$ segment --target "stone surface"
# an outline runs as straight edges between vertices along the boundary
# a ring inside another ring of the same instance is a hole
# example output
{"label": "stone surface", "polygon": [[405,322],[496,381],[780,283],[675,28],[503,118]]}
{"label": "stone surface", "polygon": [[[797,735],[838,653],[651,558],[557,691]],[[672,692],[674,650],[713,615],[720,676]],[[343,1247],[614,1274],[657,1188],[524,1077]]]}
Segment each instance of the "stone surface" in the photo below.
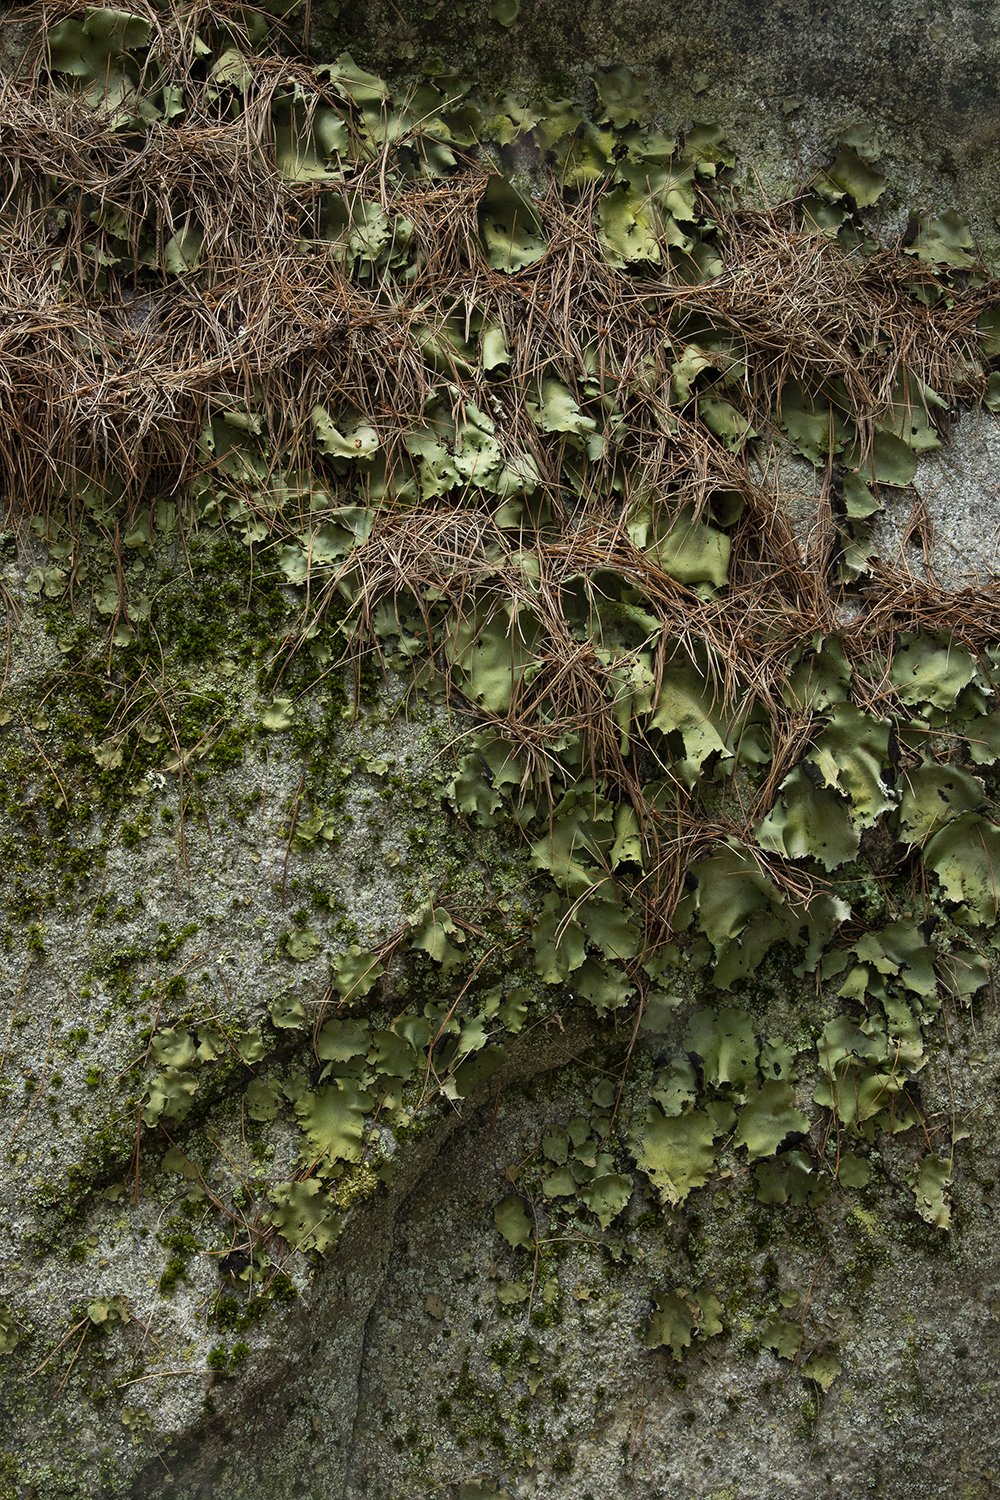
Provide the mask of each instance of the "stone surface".
{"label": "stone surface", "polygon": [[996,254],[995,214],[1000,204],[995,169],[998,134],[994,81],[1000,62],[1000,22],[989,0],[921,4],[887,0],[873,6],[842,0],[818,7],[805,0],[679,0],[618,0],[614,3],[524,0],[510,26],[501,25],[495,16],[519,9],[478,0],[421,7],[349,0],[312,10],[313,46],[326,57],[345,44],[363,61],[390,76],[401,76],[430,58],[501,93],[510,88],[548,96],[578,89],[595,68],[626,66],[647,73],[665,123],[673,129],[697,120],[723,123],[747,169],[746,181],[773,196],[800,184],[847,128],[870,126],[886,152],[892,183],[883,211],[886,225],[905,230],[908,213],[954,205],[970,215],[981,243]]}
{"label": "stone surface", "polygon": [[[310,1306],[285,1325],[286,1348],[201,1437],[191,1457],[166,1451],[172,1483],[153,1465],[138,1479],[134,1495],[250,1496],[262,1482],[290,1495],[337,1494],[353,1500],[395,1500],[440,1495],[611,1499],[625,1493],[674,1500],[768,1500],[772,1496],[877,1496],[892,1500],[992,1496],[1000,1476],[1000,1444],[993,1429],[956,1417],[956,1392],[990,1390],[1000,1376],[1000,1270],[994,1250],[995,1152],[986,1144],[959,1157],[955,1231],[945,1241],[907,1212],[905,1183],[876,1207],[839,1203],[821,1216],[788,1213],[780,1224],[747,1197],[739,1168],[676,1215],[667,1236],[636,1203],[624,1231],[625,1257],[603,1250],[584,1224],[547,1247],[542,1264],[506,1246],[491,1225],[492,1206],[543,1132],[588,1108],[596,1068],[568,1065],[558,1044],[532,1082],[510,1086],[486,1108],[449,1123],[414,1158],[404,1183],[363,1218],[338,1252],[338,1265],[314,1287]],[[652,1287],[706,1276],[736,1315],[730,1334],[675,1362],[667,1351],[642,1348]],[[844,1371],[827,1395],[748,1333],[760,1307],[776,1307],[782,1291],[806,1304],[814,1327],[836,1329]],[[954,1091],[943,1059],[928,1081],[927,1103],[994,1116],[998,1073],[995,1017],[978,1026],[953,1016],[952,1050],[972,1063]],[[506,1306],[497,1295],[509,1277],[536,1278],[529,1301]],[[555,1279],[559,1296],[549,1303],[545,1287]]]}
{"label": "stone surface", "polygon": [[[752,1178],[737,1152],[723,1157],[714,1182],[671,1213],[637,1187],[624,1220],[605,1236],[590,1219],[552,1219],[539,1259],[506,1244],[493,1225],[494,1207],[513,1183],[550,1210],[531,1172],[544,1133],[594,1109],[593,1084],[625,1077],[639,1099],[656,1059],[678,1045],[688,1007],[643,1041],[626,1067],[627,1042],[592,1021],[549,1023],[524,1037],[483,1097],[438,1105],[420,1137],[401,1143],[394,1181],[360,1208],[326,1267],[283,1254],[295,1301],[275,1304],[247,1327],[221,1328],[205,1319],[221,1294],[244,1306],[247,1288],[221,1269],[262,1207],[244,1183],[274,1181],[295,1168],[295,1135],[273,1132],[265,1160],[236,1095],[210,1090],[179,1140],[205,1168],[208,1199],[184,1209],[188,1178],[164,1174],[114,1082],[146,1053],[146,1016],[157,1017],[171,974],[187,976],[189,1012],[252,1029],[282,993],[295,993],[318,1016],[340,918],[311,911],[321,952],[296,966],[284,950],[307,886],[331,891],[365,942],[392,932],[415,900],[398,876],[416,816],[431,826],[416,835],[421,882],[458,859],[462,892],[488,851],[447,843],[457,832],[421,806],[421,781],[457,732],[439,713],[407,723],[390,697],[344,719],[334,755],[313,763],[310,791],[321,802],[339,765],[352,766],[336,850],[289,848],[289,814],[301,784],[300,760],[280,733],[212,779],[183,836],[161,814],[176,795],[175,779],[155,772],[137,779],[126,804],[90,830],[101,872],[49,912],[37,940],[16,924],[5,957],[4,1238],[0,1246],[0,1303],[14,1307],[32,1354],[0,1396],[11,1498],[84,1496],[248,1500],[251,1494],[413,1500],[436,1494],[706,1500],[853,1494],[912,1500],[949,1495],[955,1470],[970,1500],[989,1500],[1000,1464],[993,1422],[972,1442],[954,1410],[1000,1379],[999,1266],[994,1248],[996,1025],[991,1001],[948,1010],[938,1053],[920,1077],[928,1120],[968,1119],[973,1139],[958,1148],[949,1236],[917,1219],[908,1182],[913,1150],[884,1143],[878,1192],[830,1198],[819,1212],[755,1203]],[[22,589],[37,555],[27,537],[3,576],[18,609],[12,681],[20,691],[43,679],[59,658],[51,608]],[[659,1290],[709,1286],[725,1311],[725,1332],[674,1358],[643,1343]],[[832,1001],[786,974],[769,972],[747,997],[759,1035],[795,1035]],[[785,1294],[808,1313],[808,1339],[791,1362],[760,1343]],[[61,853],[19,869],[17,824],[9,818],[4,892],[59,876]],[[926,462],[918,478],[967,472],[986,482],[982,451],[955,446]],[[122,1297],[132,1321],[107,1335],[88,1333],[87,1307]],[[844,1372],[824,1395],[801,1367],[833,1340]],[[167,1290],[173,1236],[192,1232],[201,1246]],[[239,1372],[222,1379],[208,1361],[239,1339],[248,1351]],[[393,766],[397,791],[384,799],[378,766]],[[964,419],[953,443],[982,430]],[[260,711],[249,683],[237,690]]]}
{"label": "stone surface", "polygon": [[902,565],[921,578],[929,573],[948,590],[990,583],[1000,571],[1000,421],[988,412],[966,412],[960,416],[948,446],[920,458],[912,490],[889,498],[873,529],[873,540],[877,553],[888,561]]}
{"label": "stone surface", "polygon": [[[940,1467],[946,1452],[968,1494],[991,1495],[1000,1481],[1000,1442],[991,1430],[970,1434],[955,1414],[956,1390],[990,1389],[1000,1375],[1000,1271],[993,1245],[993,1189],[964,1178],[962,1227],[946,1247],[901,1234],[890,1218],[859,1209],[845,1223],[827,1222],[829,1241],[799,1243],[792,1223],[766,1241],[740,1201],[738,1184],[704,1193],[690,1207],[696,1224],[671,1269],[680,1275],[685,1254],[749,1306],[767,1295],[769,1279],[795,1289],[841,1329],[845,1372],[825,1397],[773,1353],[738,1334],[677,1365],[666,1351],[647,1352],[636,1337],[648,1313],[642,1284],[665,1270],[655,1237],[633,1224],[634,1262],[617,1267],[578,1235],[556,1247],[561,1294],[556,1322],[539,1328],[521,1308],[504,1309],[490,1287],[517,1259],[483,1228],[506,1167],[532,1149],[532,1136],[579,1109],[590,1079],[563,1073],[543,1089],[510,1094],[495,1117],[476,1122],[397,1225],[396,1241],[369,1334],[361,1381],[356,1466],[346,1493],[353,1498],[434,1494],[447,1480],[477,1480],[515,1496],[611,1498],[627,1494],[689,1500],[693,1497],[880,1496],[909,1500],[960,1493]],[[963,1090],[968,1101],[989,1099],[997,1066],[991,1057]]]}
{"label": "stone surface", "polygon": [[[872,1155],[877,1181],[850,1194],[834,1186],[818,1207],[761,1200],[748,1156],[727,1140],[710,1183],[671,1210],[638,1177],[621,1220],[608,1226],[563,1206],[539,1163],[547,1136],[582,1118],[592,1153],[613,1136],[609,1113],[643,1108],[656,1070],[678,1047],[699,992],[642,1032],[542,998],[496,1074],[461,1094],[427,1073],[413,1130],[372,1125],[364,1157],[344,1186],[345,1233],[324,1262],[283,1243],[268,1224],[268,1190],[299,1170],[301,1139],[291,1125],[262,1132],[248,1112],[246,1043],[282,1005],[303,1007],[302,1078],[321,1086],[315,1037],[330,1007],[330,966],[348,944],[389,945],[445,893],[472,923],[523,898],[531,870],[516,836],[478,831],[456,816],[447,791],[468,722],[394,675],[377,687],[321,681],[313,702],[323,735],[260,734],[262,661],[295,613],[290,590],[275,588],[268,619],[216,598],[219,579],[175,541],[126,560],[133,584],[175,597],[175,630],[207,632],[210,645],[140,685],[128,708],[134,730],[168,687],[178,719],[194,703],[190,740],[223,721],[242,726],[232,757],[198,782],[199,758],[120,767],[124,793],[93,798],[95,767],[47,760],[44,737],[58,713],[84,713],[61,669],[79,647],[68,612],[27,581],[50,557],[30,528],[10,528],[2,552],[8,688],[19,717],[2,727],[4,948],[0,956],[0,1121],[5,1153],[0,1193],[0,1311],[11,1308],[19,1345],[0,1354],[0,1500],[250,1500],[546,1497],[550,1500],[769,1500],[774,1495],[989,1500],[1000,1490],[1000,1258],[996,1246],[998,1035],[993,995],[947,1000],[919,1086],[927,1140],[880,1139]],[[524,5],[509,30],[484,5],[413,15],[382,4],[315,11],[311,41],[325,57],[348,42],[362,64],[403,72],[431,47],[491,88],[578,89],[594,65],[648,68],[667,123],[721,119],[767,194],[807,175],[845,126],[873,121],[893,175],[882,227],[902,232],[910,211],[958,203],[989,243],[997,197],[992,99],[1000,39],[991,7],[772,5],[562,5]],[[888,493],[871,537],[875,555],[958,589],[995,578],[1000,520],[1000,424],[965,412],[941,450],[922,459],[912,491]],[[180,1129],[141,1122],[152,1078],[151,1033],[169,1017],[232,1062],[201,1074],[196,1108]],[[837,1009],[836,990],[770,962],[740,991],[758,1037],[800,1039]],[[702,1287],[718,1299],[723,1327],[675,1357],[648,1337],[658,1295],[687,1298]],[[948,1234],[917,1216],[911,1182],[922,1152],[961,1119]],[[804,558],[820,566],[826,525],[813,471],[791,459],[774,472]],[[539,1250],[508,1244],[493,1215],[512,1191],[530,1207]],[[388,957],[385,1007],[407,1007],[413,977]],[[251,1254],[264,1237],[275,1258],[262,1307]],[[62,841],[48,842],[40,815],[84,808]],[[418,994],[447,1007],[461,997],[445,970]],[[805,1331],[781,1346],[786,1311]],[[308,839],[295,829],[313,811],[322,814]]]}

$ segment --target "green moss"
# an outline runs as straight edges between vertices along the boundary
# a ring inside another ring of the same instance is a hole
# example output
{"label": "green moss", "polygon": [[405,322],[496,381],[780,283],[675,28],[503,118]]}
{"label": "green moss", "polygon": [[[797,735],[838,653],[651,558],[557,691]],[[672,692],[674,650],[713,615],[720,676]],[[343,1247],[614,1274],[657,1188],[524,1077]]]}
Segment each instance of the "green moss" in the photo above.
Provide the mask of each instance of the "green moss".
{"label": "green moss", "polygon": [[165,961],[173,956],[184,945],[187,940],[199,931],[199,922],[190,922],[181,927],[178,931],[172,932],[168,924],[160,922],[158,928],[157,936],[153,948],[153,953],[158,960]]}
{"label": "green moss", "polygon": [[22,1487],[21,1483],[22,1471],[19,1463],[13,1455],[3,1450],[0,1454],[0,1500],[19,1500],[22,1493]]}
{"label": "green moss", "polygon": [[288,1300],[287,1288],[291,1286],[291,1299],[295,1300],[296,1292],[286,1276],[284,1289],[279,1289],[275,1283],[264,1292],[242,1299],[228,1293],[217,1293],[213,1299],[208,1314],[209,1321],[217,1327],[230,1332],[242,1332],[250,1328],[264,1316],[271,1302],[275,1300]]}
{"label": "green moss", "polygon": [[799,1410],[799,1414],[793,1429],[793,1436],[802,1442],[811,1441],[814,1437],[818,1412],[816,1401],[814,1397],[808,1396],[802,1402]]}
{"label": "green moss", "polygon": [[169,1296],[180,1280],[185,1279],[188,1263],[186,1258],[178,1256],[171,1256],[168,1261],[159,1279],[158,1288],[162,1295]]}

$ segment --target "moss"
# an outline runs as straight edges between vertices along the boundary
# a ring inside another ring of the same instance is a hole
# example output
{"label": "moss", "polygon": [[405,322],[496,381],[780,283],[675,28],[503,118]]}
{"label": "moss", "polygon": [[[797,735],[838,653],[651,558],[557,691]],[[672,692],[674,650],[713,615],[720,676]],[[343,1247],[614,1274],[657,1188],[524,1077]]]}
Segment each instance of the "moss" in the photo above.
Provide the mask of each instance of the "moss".
{"label": "moss", "polygon": [[[272,1286],[269,1290],[241,1300],[229,1293],[219,1293],[215,1295],[209,1308],[208,1319],[215,1327],[233,1332],[242,1332],[248,1330],[264,1316],[270,1303],[275,1300],[282,1300],[276,1287]],[[293,1287],[292,1298],[296,1295]]]}
{"label": "moss", "polygon": [[818,1409],[815,1397],[807,1396],[802,1402],[799,1410],[799,1414],[793,1428],[793,1436],[801,1441],[811,1441],[814,1437],[818,1413]]}
{"label": "moss", "polygon": [[199,931],[199,923],[193,921],[183,925],[177,932],[172,932],[168,924],[160,922],[158,927],[157,936],[153,946],[153,953],[158,960],[165,961],[172,957],[184,945],[187,940]]}
{"label": "moss", "polygon": [[229,1359],[229,1366],[231,1371],[235,1373],[241,1366],[245,1364],[250,1355],[250,1346],[244,1341],[238,1341],[230,1348]]}
{"label": "moss", "polygon": [[370,1198],[377,1191],[381,1180],[375,1167],[368,1164],[362,1164],[351,1169],[336,1185],[333,1195],[333,1200],[340,1209],[347,1209]]}
{"label": "moss", "polygon": [[22,1472],[19,1462],[10,1452],[0,1451],[0,1500],[21,1500],[22,1491]]}
{"label": "moss", "polygon": [[121,993],[125,976],[129,970],[147,961],[151,953],[149,946],[140,942],[117,946],[102,944],[97,946],[91,961],[91,972],[95,977],[112,982]]}
{"label": "moss", "polygon": [[178,1256],[171,1256],[159,1278],[158,1289],[162,1295],[167,1296],[172,1292],[180,1280],[185,1279],[188,1262],[186,1258]]}

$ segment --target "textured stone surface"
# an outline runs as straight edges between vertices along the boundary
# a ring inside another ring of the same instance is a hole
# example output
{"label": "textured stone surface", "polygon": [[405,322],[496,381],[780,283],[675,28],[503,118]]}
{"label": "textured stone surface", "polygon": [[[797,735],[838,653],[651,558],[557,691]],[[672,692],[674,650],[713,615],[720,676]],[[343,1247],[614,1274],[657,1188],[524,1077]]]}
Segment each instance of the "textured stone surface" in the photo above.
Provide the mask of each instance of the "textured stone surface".
{"label": "textured stone surface", "polygon": [[[918,1219],[909,1182],[915,1151],[889,1138],[877,1148],[878,1189],[830,1196],[817,1211],[758,1203],[746,1158],[726,1147],[713,1182],[667,1213],[639,1186],[620,1225],[598,1236],[592,1219],[560,1220],[537,1254],[507,1244],[493,1225],[494,1207],[515,1181],[547,1211],[526,1164],[549,1129],[592,1110],[595,1081],[637,1090],[681,1036],[681,1017],[638,1040],[581,1016],[547,1017],[513,1046],[500,1074],[465,1100],[439,1099],[424,1132],[381,1142],[399,1167],[389,1187],[360,1195],[338,1247],[321,1267],[286,1253],[289,1296],[246,1327],[218,1329],[205,1321],[220,1295],[246,1296],[226,1261],[260,1227],[261,1183],[293,1172],[299,1139],[277,1132],[265,1159],[235,1089],[205,1087],[183,1147],[209,1164],[205,1204],[182,1211],[202,1242],[170,1287],[163,1284],[190,1179],[144,1155],[135,1101],[122,1115],[117,1081],[141,1067],[171,979],[185,976],[193,1015],[252,1031],[286,991],[320,1021],[331,954],[350,937],[376,944],[400,927],[443,878],[475,909],[490,878],[516,899],[524,853],[458,826],[423,783],[450,760],[466,726],[439,706],[404,714],[401,680],[343,721],[323,750],[297,754],[280,734],[213,776],[183,833],[171,816],[178,782],[156,770],[135,778],[125,803],[95,811],[82,846],[94,862],[35,932],[23,922],[0,958],[1,1127],[6,1155],[0,1190],[0,1304],[14,1306],[32,1356],[0,1390],[1,1500],[336,1498],[347,1500],[486,1500],[498,1494],[554,1500],[769,1500],[773,1496],[989,1500],[1000,1490],[1000,1257],[995,1246],[997,1042],[993,995],[947,1005],[920,1091],[932,1127],[961,1116],[972,1132],[955,1157],[954,1226],[947,1236]],[[624,63],[649,70],[667,123],[721,119],[767,192],[805,175],[846,125],[873,120],[893,175],[882,223],[902,231],[910,209],[964,206],[988,242],[996,201],[992,96],[1000,43],[991,7],[744,5],[529,5],[508,31],[481,5],[419,17],[382,4],[313,13],[313,43],[325,57],[347,42],[364,65],[403,72],[433,49],[487,86],[578,90],[587,70]],[[872,535],[876,553],[956,589],[995,576],[1000,522],[1000,429],[994,417],[963,414],[944,449],[921,460],[913,489],[890,494]],[[25,592],[26,576],[48,556],[26,530],[4,552],[10,688],[37,687],[37,714],[18,733],[44,733],[47,679],[66,651],[45,600]],[[702,1284],[716,1290],[727,1329],[675,1359],[643,1342],[657,1291]],[[795,1034],[831,1003],[830,993],[769,968],[746,996],[758,1035]],[[2,879],[5,897],[63,879],[71,848],[37,849],[9,815]],[[186,678],[184,692],[225,691],[227,713],[257,720],[266,703],[250,673],[231,672],[226,638]],[[825,524],[812,471],[791,461],[776,471],[804,556],[821,557]],[[347,766],[335,847],[292,848],[300,795],[332,800]],[[810,1333],[790,1360],[762,1343],[761,1330],[786,1307],[798,1309]],[[131,1320],[106,1338],[87,1323],[93,1299],[126,1299]],[[844,1371],[825,1394],[802,1366],[835,1345]],[[295,966],[286,942],[308,922],[320,949]],[[185,560],[176,546],[142,563],[182,580]],[[77,792],[38,764],[38,797]],[[241,1340],[244,1360],[224,1376],[208,1362]],[[161,930],[187,934],[170,953],[156,951]],[[268,633],[236,612],[224,630]]]}
{"label": "textured stone surface", "polygon": [[[183,839],[161,815],[177,788],[157,773],[138,779],[126,805],[91,828],[104,868],[46,916],[41,949],[22,928],[4,955],[6,1163],[0,1297],[31,1332],[32,1363],[0,1395],[7,1500],[116,1496],[248,1499],[257,1494],[401,1500],[447,1495],[763,1500],[772,1495],[872,1495],[904,1500],[951,1495],[957,1471],[967,1500],[989,1500],[1000,1464],[990,1406],[1000,1371],[1000,1268],[994,1244],[996,1025],[992,1000],[949,1006],[919,1087],[932,1126],[960,1116],[973,1134],[956,1152],[953,1228],[946,1237],[914,1214],[911,1146],[880,1143],[878,1190],[830,1196],[818,1210],[760,1204],[741,1154],[724,1151],[712,1184],[669,1213],[638,1186],[624,1220],[604,1237],[591,1220],[556,1219],[538,1255],[508,1246],[493,1227],[493,1208],[511,1185],[539,1194],[522,1170],[547,1130],[592,1111],[595,1081],[641,1091],[683,1033],[685,1007],[635,1049],[592,1021],[551,1021],[523,1036],[485,1093],[456,1104],[442,1099],[422,1134],[399,1144],[395,1181],[360,1206],[324,1268],[284,1257],[297,1296],[235,1332],[205,1322],[219,1294],[246,1292],[222,1267],[260,1206],[242,1184],[282,1177],[294,1168],[296,1139],[278,1132],[264,1161],[235,1094],[209,1092],[183,1134],[184,1151],[210,1165],[207,1200],[184,1220],[203,1244],[168,1291],[161,1286],[187,1183],[139,1153],[136,1115],[116,1113],[117,1080],[145,1050],[144,1017],[157,1014],[169,974],[184,972],[195,1017],[210,1003],[225,1023],[252,1028],[284,990],[319,1010],[339,917],[310,914],[324,951],[296,967],[282,947],[308,883],[334,891],[365,942],[390,932],[414,897],[400,889],[399,862],[416,847],[421,882],[458,859],[458,891],[472,890],[477,866],[496,862],[495,845],[458,845],[420,787],[458,731],[439,714],[402,718],[390,696],[345,719],[334,751],[310,764],[317,798],[343,764],[353,766],[336,849],[289,850],[288,817],[302,776],[294,749],[278,734],[211,781]],[[657,1291],[708,1286],[724,1308],[726,1331],[674,1358],[642,1342]],[[963,418],[949,446],[923,463],[916,483],[928,504],[947,493],[971,506],[989,479],[994,427]],[[18,604],[14,682],[23,689],[56,663],[59,636],[44,628],[59,612],[22,590],[37,554],[28,538],[4,566],[9,597]],[[778,968],[741,996],[760,1036],[796,1036],[833,1002]],[[793,1362],[760,1343],[787,1296],[808,1337]],[[80,1321],[93,1299],[125,1298],[132,1320],[114,1333],[81,1339]],[[801,1371],[812,1351],[834,1343],[844,1371],[825,1396]],[[60,852],[22,869],[8,828],[6,886],[58,877]],[[239,1337],[248,1351],[238,1374],[219,1379],[207,1361]],[[983,1401],[987,1420],[973,1443],[955,1408]],[[358,756],[394,768],[397,791],[386,801],[377,771],[358,769]],[[157,937],[195,924],[174,954],[156,956]],[[960,536],[957,512],[941,511],[944,535]]]}
{"label": "textured stone surface", "polygon": [[[609,1499],[625,1494],[680,1500],[768,1500],[772,1496],[878,1496],[896,1500],[992,1496],[1000,1477],[1000,1445],[991,1425],[978,1425],[975,1439],[956,1410],[960,1392],[990,1393],[1000,1375],[1000,1272],[993,1241],[996,1156],[985,1135],[959,1157],[955,1231],[945,1240],[907,1211],[905,1184],[875,1207],[841,1202],[822,1214],[775,1215],[750,1201],[739,1167],[675,1216],[667,1234],[634,1204],[625,1233],[629,1253],[618,1261],[590,1241],[585,1227],[548,1248],[530,1303],[504,1307],[496,1292],[511,1276],[532,1276],[531,1257],[508,1248],[492,1228],[492,1204],[545,1130],[587,1108],[596,1068],[567,1066],[558,1045],[532,1083],[513,1086],[463,1122],[453,1121],[413,1156],[410,1173],[388,1200],[372,1207],[338,1251],[338,1264],[313,1288],[309,1308],[285,1325],[286,1345],[261,1384],[251,1378],[223,1421],[207,1428],[189,1461],[167,1454],[177,1482],[168,1487],[153,1466],[139,1479],[134,1494],[250,1496],[261,1481],[291,1495],[337,1494],[351,1500],[398,1500],[441,1494]],[[678,1362],[641,1344],[652,1284],[705,1276],[737,1315],[731,1334]],[[827,1395],[747,1334],[754,1313],[780,1291],[798,1293],[813,1318],[841,1338],[844,1372]],[[943,1057],[926,1082],[928,1103],[994,1117],[998,1080],[994,1021],[953,1017],[953,1053],[971,1061],[956,1088]],[[546,1303],[545,1283],[556,1278],[558,1300]]]}
{"label": "textured stone surface", "polygon": [[890,498],[874,529],[874,543],[880,555],[895,563],[901,562],[919,577],[927,575],[928,564],[935,579],[951,590],[990,582],[1000,570],[1000,421],[988,411],[961,415],[949,444],[942,450],[921,457],[912,490]]}
{"label": "textured stone surface", "polygon": [[[580,1240],[559,1246],[559,1321],[538,1329],[522,1309],[504,1310],[492,1295],[491,1281],[507,1273],[511,1256],[484,1227],[504,1169],[531,1148],[533,1134],[579,1107],[588,1079],[561,1076],[530,1096],[515,1090],[495,1117],[479,1120],[397,1223],[396,1242],[371,1329],[362,1378],[352,1497],[430,1495],[444,1479],[480,1480],[518,1496],[663,1496],[667,1500],[870,1495],[917,1500],[957,1493],[990,1496],[1000,1481],[1000,1441],[983,1429],[973,1442],[955,1410],[958,1390],[990,1390],[1000,1375],[1000,1271],[993,1244],[993,1190],[963,1173],[961,1227],[945,1246],[918,1232],[907,1237],[891,1217],[859,1209],[845,1224],[827,1220],[828,1242],[797,1238],[807,1225],[789,1223],[764,1243],[735,1183],[698,1196],[690,1207],[697,1226],[674,1259],[699,1258],[725,1295],[759,1299],[771,1278],[795,1288],[840,1327],[845,1372],[825,1397],[767,1349],[756,1349],[738,1334],[677,1365],[666,1351],[646,1352],[635,1336],[647,1316],[642,1281],[663,1271],[654,1239],[639,1226],[631,1229],[640,1257],[619,1269]],[[969,1102],[985,1103],[995,1087],[996,1061],[991,1057],[962,1091]]]}
{"label": "textured stone surface", "polygon": [[772,195],[800,182],[845,128],[872,126],[891,166],[892,187],[883,208],[886,224],[904,230],[908,213],[955,205],[968,213],[984,246],[995,247],[997,209],[995,79],[1000,63],[1000,24],[989,0],[920,4],[886,0],[872,6],[844,0],[818,7],[805,0],[680,0],[619,0],[615,3],[524,0],[511,26],[500,25],[488,0],[424,6],[349,2],[312,12],[315,49],[327,56],[346,43],[362,61],[396,77],[429,58],[498,90],[523,89],[546,96],[577,89],[594,68],[625,66],[648,73],[662,116],[671,128],[703,120],[724,124],[746,165],[748,186],[760,181]]}

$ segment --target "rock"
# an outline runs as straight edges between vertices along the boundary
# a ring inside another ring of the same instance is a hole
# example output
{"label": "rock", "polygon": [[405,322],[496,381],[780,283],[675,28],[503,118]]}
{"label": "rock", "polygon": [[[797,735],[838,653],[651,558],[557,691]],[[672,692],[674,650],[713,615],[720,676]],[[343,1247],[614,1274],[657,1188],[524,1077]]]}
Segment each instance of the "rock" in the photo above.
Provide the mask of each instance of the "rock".
{"label": "rock", "polygon": [[[528,7],[500,0],[418,17],[397,7],[318,7],[301,22],[327,59],[349,41],[362,68],[441,53],[440,96],[417,94],[406,120],[380,83],[341,57],[315,95],[305,66],[222,23],[92,8],[55,20],[37,70],[38,16],[7,27],[1,100],[15,200],[0,299],[3,482],[13,499],[0,543],[0,597],[7,648],[0,703],[0,1500],[289,1500],[318,1495],[354,1500],[609,1500],[626,1493],[694,1500],[862,1495],[987,1500],[998,1491],[997,1019],[993,1003],[1000,841],[996,570],[1000,426],[970,406],[992,357],[976,327],[985,301],[964,221],[938,220],[938,256],[868,258],[874,240],[957,203],[994,247],[993,37],[969,0],[942,26],[917,8],[738,4]],[[870,495],[858,479],[866,411],[844,411],[854,362],[889,362],[843,291],[885,268],[912,332],[940,305],[965,363],[942,400],[958,417],[936,452],[883,431],[892,462]],[[756,208],[815,177],[850,135],[854,187],[755,217],[708,196],[719,178]],[[573,180],[551,226],[533,194],[554,145]],[[797,370],[796,457],[773,376]],[[473,70],[478,98],[448,113],[449,67]],[[551,100],[563,90],[602,109],[599,123]],[[687,140],[640,137],[638,115]]]}
{"label": "rock", "polygon": [[990,584],[1000,570],[1000,422],[991,412],[962,412],[949,442],[942,449],[921,456],[911,492],[889,498],[874,527],[873,541],[877,554],[889,562],[907,569],[920,579],[931,574],[945,588],[953,590]]}

